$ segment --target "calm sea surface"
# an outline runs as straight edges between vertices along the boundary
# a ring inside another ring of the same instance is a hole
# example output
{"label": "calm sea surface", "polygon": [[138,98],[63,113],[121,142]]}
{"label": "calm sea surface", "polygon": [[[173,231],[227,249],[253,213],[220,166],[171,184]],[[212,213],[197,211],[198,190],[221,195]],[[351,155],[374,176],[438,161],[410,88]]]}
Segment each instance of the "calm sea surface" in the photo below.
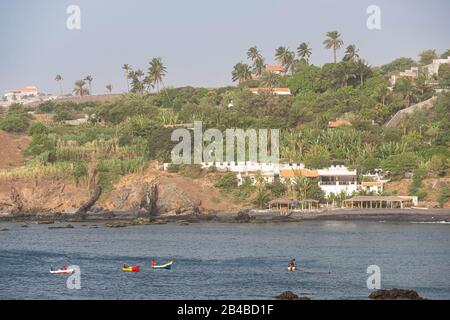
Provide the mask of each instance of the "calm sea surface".
{"label": "calm sea surface", "polygon": [[[370,292],[366,286],[368,265],[378,265],[381,269],[381,284],[383,288],[401,288],[417,290],[423,297],[450,299],[450,224],[383,223],[365,222],[304,222],[288,224],[219,224],[203,223],[184,226],[175,224],[143,226],[116,229],[104,228],[101,223],[97,229],[74,223],[75,229],[61,229],[49,230],[47,225],[28,224],[28,228],[20,227],[24,224],[0,224],[0,229],[7,227],[9,231],[0,232],[0,299],[268,299],[286,290],[308,295],[314,299],[365,299]],[[66,286],[66,277],[48,274],[50,264],[57,265],[78,265],[81,270],[81,290],[69,290]],[[152,258],[162,262],[170,258],[175,261],[173,270],[153,270],[149,267]],[[124,273],[119,269],[124,263],[141,265],[141,273]],[[296,258],[301,270],[288,273],[286,266],[291,256]]]}

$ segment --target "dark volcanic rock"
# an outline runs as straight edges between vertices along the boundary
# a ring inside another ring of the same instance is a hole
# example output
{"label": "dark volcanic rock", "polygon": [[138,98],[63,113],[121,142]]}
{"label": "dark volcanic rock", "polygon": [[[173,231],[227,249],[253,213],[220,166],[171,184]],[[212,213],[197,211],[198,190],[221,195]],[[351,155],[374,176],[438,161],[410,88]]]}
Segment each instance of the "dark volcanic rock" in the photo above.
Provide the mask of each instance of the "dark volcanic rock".
{"label": "dark volcanic rock", "polygon": [[277,296],[275,296],[276,299],[283,300],[309,300],[311,299],[305,296],[299,296],[291,291],[286,291]]}
{"label": "dark volcanic rock", "polygon": [[369,296],[370,299],[383,300],[422,300],[423,298],[419,296],[417,292],[413,290],[409,290],[399,289],[393,288],[395,289],[387,290],[377,290],[371,293]]}
{"label": "dark volcanic rock", "polygon": [[37,224],[54,224],[54,221],[38,221]]}
{"label": "dark volcanic rock", "polygon": [[0,232],[7,231],[9,231],[9,229],[5,228],[4,229],[0,229]]}
{"label": "dark volcanic rock", "polygon": [[242,211],[239,211],[235,220],[239,222],[248,222],[252,219],[251,218],[249,214],[248,211],[244,210],[240,210]]}

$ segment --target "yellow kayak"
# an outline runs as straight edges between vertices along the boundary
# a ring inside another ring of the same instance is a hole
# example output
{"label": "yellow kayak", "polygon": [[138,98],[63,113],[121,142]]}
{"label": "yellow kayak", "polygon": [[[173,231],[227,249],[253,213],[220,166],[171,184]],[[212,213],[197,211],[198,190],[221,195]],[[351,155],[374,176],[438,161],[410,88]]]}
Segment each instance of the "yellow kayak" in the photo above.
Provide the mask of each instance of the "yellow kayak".
{"label": "yellow kayak", "polygon": [[139,272],[140,267],[138,266],[133,266],[131,267],[122,267],[121,270],[125,272]]}

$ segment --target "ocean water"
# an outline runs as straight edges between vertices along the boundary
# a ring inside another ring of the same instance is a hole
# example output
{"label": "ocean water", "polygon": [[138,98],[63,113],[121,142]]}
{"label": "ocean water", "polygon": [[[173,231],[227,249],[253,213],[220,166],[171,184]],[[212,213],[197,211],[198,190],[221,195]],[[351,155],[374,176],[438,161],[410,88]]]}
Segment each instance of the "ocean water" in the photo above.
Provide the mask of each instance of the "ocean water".
{"label": "ocean water", "polygon": [[[369,222],[302,222],[298,223],[260,224],[236,224],[202,223],[184,226],[176,224],[142,226],[114,229],[103,227],[101,223],[97,229],[76,224],[74,229],[48,229],[48,225],[27,224],[28,228],[21,227],[24,223],[0,223],[0,229],[7,227],[10,231],[0,232],[0,299],[270,299],[275,295],[287,290],[307,295],[313,299],[366,299],[370,291],[366,285],[368,265],[377,265],[381,268],[381,288],[395,288],[413,289],[428,299],[450,299],[450,224],[383,223]],[[51,275],[48,271],[50,265],[78,265],[81,270],[81,290],[67,290],[65,276]],[[173,270],[154,270],[150,268],[151,258],[163,262],[169,259],[175,260]],[[141,273],[124,273],[119,269],[124,263],[141,265]],[[291,257],[296,257],[300,271],[288,272],[286,266]]]}

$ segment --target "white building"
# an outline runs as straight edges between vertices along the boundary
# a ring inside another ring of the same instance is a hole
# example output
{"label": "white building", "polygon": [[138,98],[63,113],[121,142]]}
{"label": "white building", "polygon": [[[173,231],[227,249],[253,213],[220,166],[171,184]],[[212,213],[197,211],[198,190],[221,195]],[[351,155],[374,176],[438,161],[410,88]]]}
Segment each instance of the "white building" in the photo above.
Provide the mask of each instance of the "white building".
{"label": "white building", "polygon": [[414,78],[418,77],[419,74],[424,74],[428,76],[428,77],[432,77],[438,74],[439,70],[439,67],[443,64],[450,64],[450,57],[445,58],[447,59],[434,59],[432,63],[428,65],[420,67],[413,67],[408,70],[401,72],[397,75],[392,75],[390,79],[391,86],[393,87],[398,79],[403,77],[404,78]]}
{"label": "white building", "polygon": [[332,166],[332,167],[317,170],[319,181],[319,187],[324,191],[326,196],[332,193],[337,194],[343,191],[350,195],[358,190],[359,186],[357,179],[357,174],[356,170],[350,170],[344,166]]}
{"label": "white building", "polygon": [[434,59],[432,63],[426,66],[422,67],[422,72],[426,73],[428,76],[432,76],[438,74],[439,68],[442,64],[450,64],[450,57],[445,58],[447,59]]}
{"label": "white building", "polygon": [[[326,196],[332,193],[337,194],[344,192],[348,195],[352,195],[352,193],[361,190],[372,191],[380,194],[383,190],[383,185],[388,180],[382,180],[382,175],[379,173],[363,175],[371,181],[359,183],[357,177],[357,171],[348,169],[347,167],[341,165],[317,170],[309,170],[301,163],[260,163],[247,161],[249,162],[225,162],[221,163],[209,162],[202,163],[201,167],[205,169],[215,167],[218,172],[235,172],[238,180],[238,185],[242,185],[246,179],[250,179],[252,184],[256,184],[256,174],[258,171],[267,183],[273,183],[277,177],[284,183],[295,183],[295,178],[298,176],[309,178],[317,179],[319,187],[323,190]],[[167,170],[170,164],[165,162],[162,167]]]}
{"label": "white building", "polygon": [[362,176],[363,178],[360,189],[364,190],[368,192],[378,193],[379,194],[383,192],[384,188],[384,184],[388,182],[389,180],[383,178],[384,175],[382,170],[380,169],[376,169],[374,174],[369,173]]}
{"label": "white building", "polygon": [[11,102],[12,103],[17,102],[21,102],[24,100],[35,98],[38,96],[38,91],[36,87],[34,86],[27,86],[27,87],[11,90],[5,93],[4,98],[7,102]]}

